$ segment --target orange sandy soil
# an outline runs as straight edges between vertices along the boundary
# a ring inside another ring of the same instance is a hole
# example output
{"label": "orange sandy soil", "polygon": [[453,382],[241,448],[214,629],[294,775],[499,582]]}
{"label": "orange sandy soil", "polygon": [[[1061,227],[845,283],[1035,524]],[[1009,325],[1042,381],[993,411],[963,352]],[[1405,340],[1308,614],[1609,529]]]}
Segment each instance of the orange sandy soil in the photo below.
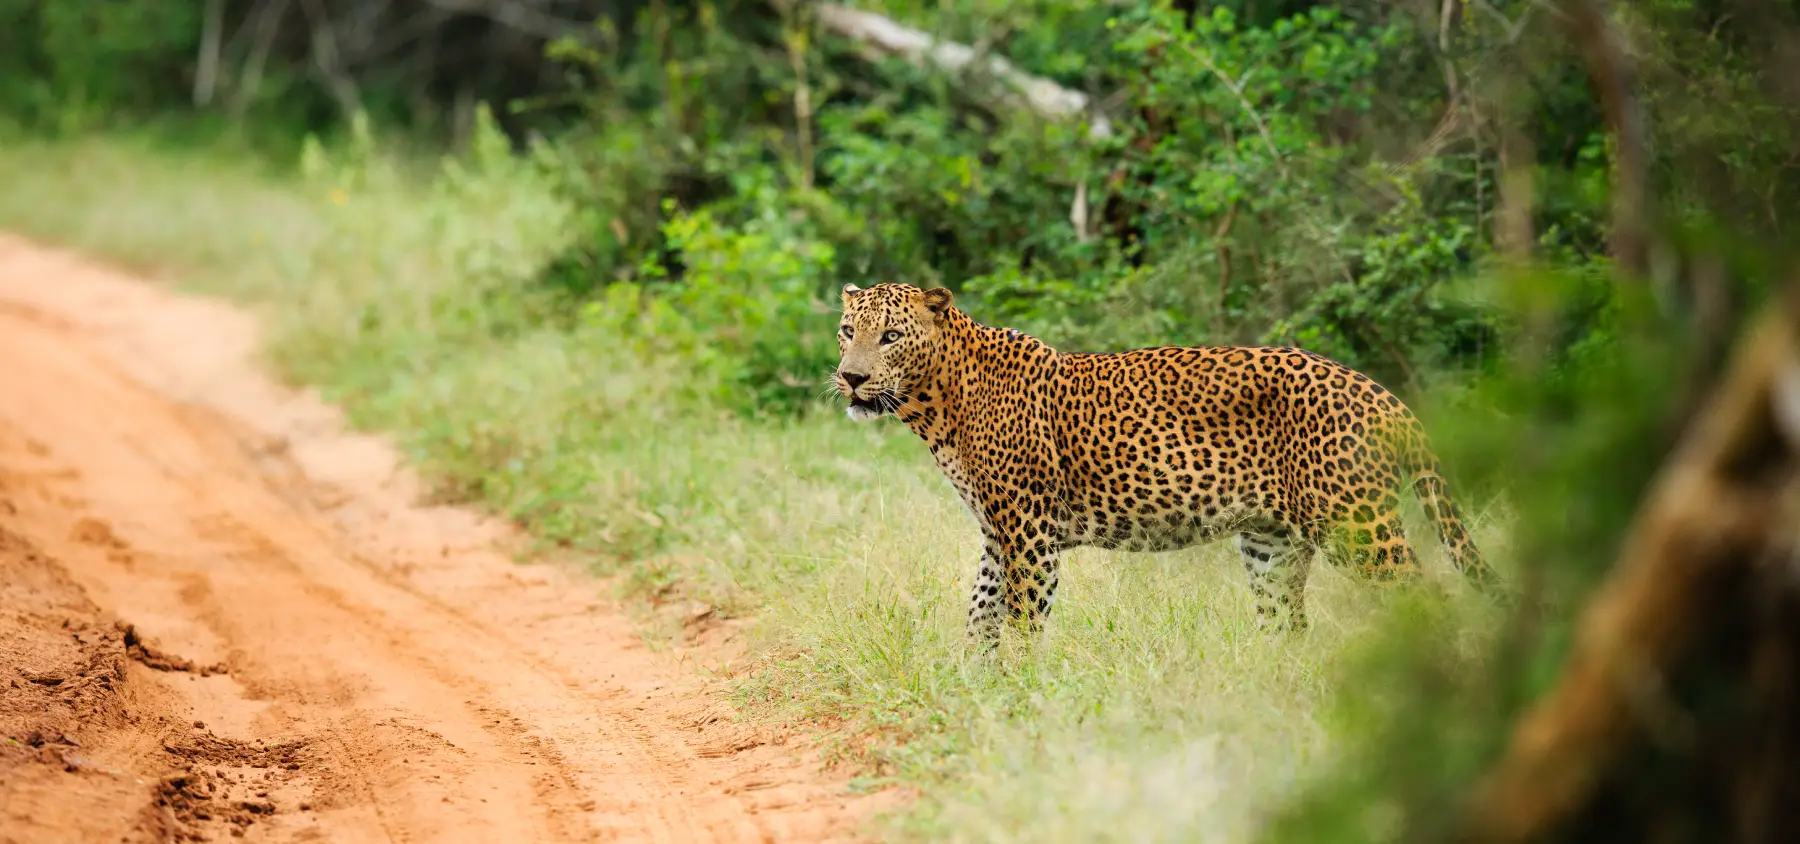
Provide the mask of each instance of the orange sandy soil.
{"label": "orange sandy soil", "polygon": [[510,529],[461,509],[421,506],[419,489],[382,439],[346,432],[339,413],[306,394],[280,387],[254,366],[255,322],[223,304],[183,297],[64,253],[0,235],[0,842],[273,841],[823,841],[855,838],[861,818],[893,796],[854,797],[801,737],[744,725],[698,680],[691,661],[719,658],[720,634],[669,654],[649,651],[600,583],[564,565],[515,563],[505,555]]}

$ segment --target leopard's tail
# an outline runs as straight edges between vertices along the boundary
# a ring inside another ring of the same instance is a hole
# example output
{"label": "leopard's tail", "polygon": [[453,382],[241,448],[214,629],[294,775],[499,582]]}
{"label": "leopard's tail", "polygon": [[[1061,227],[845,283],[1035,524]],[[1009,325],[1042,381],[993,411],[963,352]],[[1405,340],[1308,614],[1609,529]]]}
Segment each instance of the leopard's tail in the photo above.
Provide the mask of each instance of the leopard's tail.
{"label": "leopard's tail", "polygon": [[1499,584],[1499,576],[1486,562],[1470,535],[1460,509],[1450,496],[1437,459],[1425,445],[1422,432],[1414,420],[1413,447],[1405,449],[1405,468],[1412,479],[1412,487],[1426,515],[1434,525],[1441,543],[1453,565],[1479,589],[1485,592],[1493,592]]}

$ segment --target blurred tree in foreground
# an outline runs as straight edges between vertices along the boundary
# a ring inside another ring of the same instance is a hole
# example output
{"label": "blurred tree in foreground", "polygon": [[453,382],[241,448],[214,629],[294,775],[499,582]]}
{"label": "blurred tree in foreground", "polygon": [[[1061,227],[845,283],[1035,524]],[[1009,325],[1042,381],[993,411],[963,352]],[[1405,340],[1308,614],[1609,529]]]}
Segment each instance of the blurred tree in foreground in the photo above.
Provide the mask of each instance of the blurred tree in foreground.
{"label": "blurred tree in foreground", "polygon": [[1630,840],[1771,842],[1789,840],[1800,824],[1800,536],[1793,530],[1800,517],[1800,285],[1790,281],[1756,321],[1649,491],[1611,574],[1581,613],[1569,659],[1559,679],[1519,720],[1500,760],[1475,788],[1460,840],[1487,842]]}
{"label": "blurred tree in foreground", "polygon": [[[1544,112],[1522,107],[1549,65],[1565,60],[1583,69],[1607,134],[1608,251],[1612,260],[1608,331],[1559,361],[1544,353],[1581,286],[1540,251],[1522,248],[1539,203],[1556,201],[1525,173],[1501,172],[1508,265],[1490,281],[1509,296],[1522,326],[1519,343],[1479,389],[1511,420],[1512,431],[1456,438],[1457,459],[1513,474],[1520,507],[1517,556],[1528,605],[1474,663],[1431,639],[1435,608],[1420,607],[1416,625],[1395,632],[1358,664],[1362,688],[1392,689],[1378,700],[1351,701],[1340,717],[1368,742],[1274,824],[1270,836],[1283,841],[1780,841],[1800,827],[1800,548],[1793,533],[1799,463],[1800,270],[1782,232],[1792,202],[1760,200],[1792,187],[1729,175],[1752,160],[1793,160],[1798,42],[1792,8],[1777,3],[1611,5],[1592,0],[1555,3],[1516,59],[1520,68],[1497,132],[1516,152],[1531,141],[1524,125]],[[1738,147],[1716,143],[1742,115],[1722,114],[1714,85],[1762,92],[1755,140]],[[1660,14],[1713,25],[1707,38],[1685,44],[1654,23]],[[1701,59],[1735,63],[1730,82],[1694,68]],[[1735,39],[1721,34],[1734,20],[1748,28]],[[1685,180],[1662,166],[1709,175]]]}

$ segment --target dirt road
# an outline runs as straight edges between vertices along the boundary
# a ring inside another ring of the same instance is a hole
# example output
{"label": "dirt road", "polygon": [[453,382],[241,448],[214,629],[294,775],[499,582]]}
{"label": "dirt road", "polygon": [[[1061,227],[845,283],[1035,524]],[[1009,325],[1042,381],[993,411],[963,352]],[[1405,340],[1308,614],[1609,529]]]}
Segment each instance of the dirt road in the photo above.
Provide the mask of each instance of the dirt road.
{"label": "dirt road", "polygon": [[517,565],[497,551],[507,530],[459,510],[418,506],[416,487],[381,440],[346,433],[332,408],[272,384],[249,362],[257,340],[252,320],[217,303],[181,298],[67,255],[0,235],[0,842],[251,840],[282,841],[815,841],[847,836],[870,804],[825,775],[805,744],[744,726],[669,656],[647,650],[597,584],[562,567]]}

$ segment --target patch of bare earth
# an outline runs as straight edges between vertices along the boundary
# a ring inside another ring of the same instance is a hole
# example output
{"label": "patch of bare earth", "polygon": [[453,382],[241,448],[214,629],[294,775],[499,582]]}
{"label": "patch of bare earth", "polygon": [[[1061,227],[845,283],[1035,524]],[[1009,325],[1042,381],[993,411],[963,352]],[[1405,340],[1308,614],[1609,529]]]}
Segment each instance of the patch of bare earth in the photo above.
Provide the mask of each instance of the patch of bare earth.
{"label": "patch of bare earth", "polygon": [[0,602],[0,842],[264,840],[271,841],[820,841],[852,838],[865,815],[892,795],[853,796],[802,739],[743,724],[679,662],[722,654],[718,627],[685,653],[651,653],[595,581],[562,566],[516,564],[499,552],[511,538],[506,527],[458,509],[419,506],[419,489],[381,439],[347,433],[333,408],[270,382],[249,362],[257,340],[252,320],[220,304],[181,297],[67,254],[0,236]]}

